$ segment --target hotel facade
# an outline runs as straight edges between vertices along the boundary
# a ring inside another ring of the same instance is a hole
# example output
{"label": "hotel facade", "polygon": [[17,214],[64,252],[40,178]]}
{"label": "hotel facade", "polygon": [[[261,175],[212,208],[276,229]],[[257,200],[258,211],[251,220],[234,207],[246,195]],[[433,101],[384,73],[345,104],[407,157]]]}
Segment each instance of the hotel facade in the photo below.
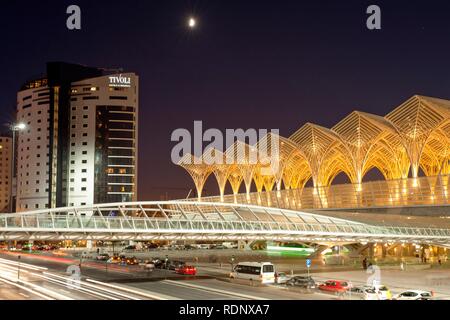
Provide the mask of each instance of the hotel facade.
{"label": "hotel facade", "polygon": [[139,77],[133,73],[117,73],[100,69],[59,62],[47,63],[47,72],[45,76],[29,81],[23,85],[17,96],[17,122],[26,123],[26,129],[17,134],[17,187],[16,210],[21,211],[70,206],[83,206],[97,203],[131,201],[137,200],[137,148]]}
{"label": "hotel facade", "polygon": [[7,136],[0,136],[0,213],[8,210],[10,199],[12,181],[11,176],[12,152],[12,138]]}

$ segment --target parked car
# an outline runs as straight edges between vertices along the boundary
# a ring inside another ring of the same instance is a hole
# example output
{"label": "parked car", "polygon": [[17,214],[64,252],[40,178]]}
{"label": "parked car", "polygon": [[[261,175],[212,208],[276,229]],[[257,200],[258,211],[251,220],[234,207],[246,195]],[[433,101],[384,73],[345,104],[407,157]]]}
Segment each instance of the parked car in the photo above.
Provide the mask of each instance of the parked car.
{"label": "parked car", "polygon": [[348,290],[348,294],[349,293],[354,296],[359,297],[363,300],[380,300],[379,294],[377,293],[375,289],[371,288],[363,287],[353,287]]}
{"label": "parked car", "polygon": [[366,288],[374,289],[375,291],[379,296],[379,300],[391,300],[392,298],[392,294],[388,287],[384,285],[377,285],[370,287],[371,286],[366,286]]}
{"label": "parked car", "polygon": [[314,280],[313,280],[311,276],[296,276],[286,281],[286,284],[287,286],[298,287],[305,289],[314,289],[316,288],[316,284]]}
{"label": "parked car", "polygon": [[114,264],[118,264],[122,262],[122,258],[118,256],[115,256],[111,257],[108,261],[108,263]]}
{"label": "parked car", "polygon": [[130,245],[128,246],[127,246],[123,249],[126,250],[136,250],[136,245]]}
{"label": "parked car", "polygon": [[434,294],[432,291],[414,290],[409,290],[401,293],[397,295],[392,299],[395,300],[428,300],[433,299]]}
{"label": "parked car", "polygon": [[278,284],[286,284],[286,283],[289,279],[289,277],[285,274],[287,273],[281,272],[276,272],[275,275],[275,283]]}
{"label": "parked car", "polygon": [[96,256],[96,260],[103,261],[108,261],[110,258],[109,254],[105,253],[101,253],[103,254],[99,254]]}
{"label": "parked car", "polygon": [[173,260],[169,260],[167,263],[166,268],[170,270],[176,270],[178,268],[182,267],[186,265],[186,263],[182,261]]}
{"label": "parked car", "polygon": [[195,267],[193,266],[187,265],[183,265],[175,269],[175,271],[177,274],[188,275],[196,275],[197,271]]}
{"label": "parked car", "polygon": [[155,266],[155,268],[164,269],[165,267],[165,261],[162,259],[157,258],[153,258],[151,261]]}
{"label": "parked car", "polygon": [[150,261],[146,261],[144,264],[144,269],[147,271],[153,271],[155,268],[155,264]]}
{"label": "parked car", "polygon": [[318,288],[323,291],[337,293],[335,294],[341,293],[345,293],[348,289],[348,283],[344,281],[333,280],[329,280],[322,284],[320,284]]}
{"label": "parked car", "polygon": [[81,254],[81,258],[84,259],[92,259],[93,257],[93,253],[89,251],[83,251]]}
{"label": "parked car", "polygon": [[138,259],[137,258],[133,256],[134,257],[126,257],[125,260],[127,265],[138,265],[139,263]]}

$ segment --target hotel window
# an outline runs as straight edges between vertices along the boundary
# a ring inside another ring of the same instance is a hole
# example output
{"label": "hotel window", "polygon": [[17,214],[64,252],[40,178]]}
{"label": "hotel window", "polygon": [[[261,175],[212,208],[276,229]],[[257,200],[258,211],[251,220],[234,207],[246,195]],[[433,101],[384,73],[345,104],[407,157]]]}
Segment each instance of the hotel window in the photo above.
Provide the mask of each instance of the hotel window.
{"label": "hotel window", "polygon": [[114,174],[114,169],[112,168],[108,168],[107,171],[108,174]]}
{"label": "hotel window", "polygon": [[86,191],[86,187],[82,187],[81,190],[82,191]]}
{"label": "hotel window", "polygon": [[82,173],[86,173],[87,171],[87,169],[82,169]]}

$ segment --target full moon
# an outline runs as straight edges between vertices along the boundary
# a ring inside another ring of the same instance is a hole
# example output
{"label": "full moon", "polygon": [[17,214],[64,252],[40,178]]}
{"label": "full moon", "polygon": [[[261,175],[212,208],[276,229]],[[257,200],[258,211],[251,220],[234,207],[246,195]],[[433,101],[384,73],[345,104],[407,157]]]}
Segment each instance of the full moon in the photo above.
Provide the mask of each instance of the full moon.
{"label": "full moon", "polygon": [[196,25],[196,21],[192,16],[190,19],[189,17],[188,25],[190,28],[194,28]]}

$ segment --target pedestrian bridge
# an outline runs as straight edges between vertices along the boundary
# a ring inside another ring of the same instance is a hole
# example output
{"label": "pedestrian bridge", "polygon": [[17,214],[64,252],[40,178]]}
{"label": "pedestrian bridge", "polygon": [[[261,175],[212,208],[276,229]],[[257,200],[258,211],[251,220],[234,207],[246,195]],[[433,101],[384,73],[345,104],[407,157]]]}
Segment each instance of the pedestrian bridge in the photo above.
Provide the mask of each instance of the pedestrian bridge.
{"label": "pedestrian bridge", "polygon": [[365,242],[385,242],[426,243],[445,246],[450,244],[450,229],[405,227],[396,226],[374,225],[298,211],[240,204],[218,203],[190,201],[159,201],[157,202],[138,202],[101,204],[92,206],[59,208],[0,215],[0,241],[11,240],[179,240],[259,240],[282,241],[298,241],[315,243],[328,242],[344,242],[348,243]]}

